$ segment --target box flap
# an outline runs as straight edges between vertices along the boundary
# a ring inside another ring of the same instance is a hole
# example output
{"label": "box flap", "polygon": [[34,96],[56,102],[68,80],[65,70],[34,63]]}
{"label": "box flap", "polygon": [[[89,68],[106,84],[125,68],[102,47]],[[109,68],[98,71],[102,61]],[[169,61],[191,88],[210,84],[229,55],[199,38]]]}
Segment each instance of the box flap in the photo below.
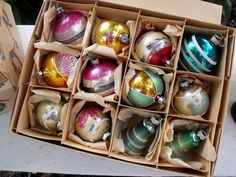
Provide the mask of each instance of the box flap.
{"label": "box flap", "polygon": [[2,0],[0,0],[0,71],[4,76],[10,80],[13,86],[13,87],[17,87],[21,70],[22,68],[24,55],[19,34],[17,30],[17,29],[14,18],[11,8],[11,6]]}
{"label": "box flap", "polygon": [[122,5],[129,6],[137,8],[142,9],[159,12],[177,16],[195,20],[202,21],[215,24],[221,24],[222,8],[222,6],[211,3],[206,2],[199,0],[111,0],[100,0],[98,1],[104,2]]}

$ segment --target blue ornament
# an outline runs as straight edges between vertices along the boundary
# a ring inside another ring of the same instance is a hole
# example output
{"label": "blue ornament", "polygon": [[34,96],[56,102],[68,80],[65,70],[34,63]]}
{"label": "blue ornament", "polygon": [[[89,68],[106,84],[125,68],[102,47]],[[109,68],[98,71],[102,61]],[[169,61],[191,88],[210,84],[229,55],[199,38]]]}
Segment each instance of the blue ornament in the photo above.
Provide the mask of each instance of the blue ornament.
{"label": "blue ornament", "polygon": [[213,35],[212,37],[208,37],[199,35],[194,35],[194,34],[185,38],[184,38],[182,43],[180,57],[180,63],[183,67],[185,70],[198,73],[210,73],[213,69],[217,63],[219,58],[218,57],[217,46],[223,46],[223,37],[221,37],[217,35]]}

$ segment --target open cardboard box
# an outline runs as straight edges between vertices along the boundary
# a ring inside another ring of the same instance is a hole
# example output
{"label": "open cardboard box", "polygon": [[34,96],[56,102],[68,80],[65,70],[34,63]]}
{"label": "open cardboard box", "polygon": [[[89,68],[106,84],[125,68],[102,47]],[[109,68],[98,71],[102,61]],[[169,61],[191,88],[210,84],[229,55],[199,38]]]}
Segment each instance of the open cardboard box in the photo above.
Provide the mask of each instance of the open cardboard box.
{"label": "open cardboard box", "polygon": [[[160,0],[149,0],[145,2],[141,0],[133,1],[116,0],[111,2],[108,0],[94,1],[96,0],[44,0],[43,4],[36,22],[23,67],[23,70],[18,87],[17,97],[11,121],[10,128],[12,132],[44,140],[61,140],[57,138],[35,133],[30,130],[29,123],[29,116],[27,113],[27,103],[32,89],[44,88],[35,84],[29,85],[34,65],[35,64],[33,58],[37,50],[33,44],[39,40],[46,41],[50,39],[50,31],[45,31],[45,26],[44,13],[57,3],[61,3],[64,7],[87,11],[89,22],[83,40],[82,45],[78,47],[74,46],[69,46],[82,50],[82,54],[80,58],[82,60],[83,51],[92,44],[90,38],[92,31],[92,27],[98,18],[116,19],[123,22],[130,20],[135,20],[134,31],[136,32],[140,19],[150,19],[158,26],[159,21],[161,29],[165,23],[178,24],[182,29],[182,33],[178,40],[174,58],[174,64],[171,68],[152,66],[138,62],[132,58],[132,53],[135,41],[135,33],[134,34],[129,46],[128,56],[121,56],[125,62],[123,62],[123,70],[121,78],[125,77],[131,63],[135,63],[149,67],[156,67],[161,69],[168,73],[173,73],[168,95],[168,103],[163,110],[145,110],[132,107],[122,102],[122,92],[124,88],[124,79],[122,81],[117,101],[110,102],[105,100],[101,102],[102,105],[113,104],[116,109],[115,118],[112,119],[111,137],[109,149],[104,151],[93,149],[71,141],[68,137],[71,128],[70,121],[71,111],[75,102],[80,102],[82,99],[91,102],[101,101],[88,97],[84,97],[76,96],[77,90],[76,86],[81,67],[78,67],[75,78],[72,85],[72,90],[63,90],[70,94],[70,99],[65,117],[61,143],[69,148],[74,148],[96,154],[111,158],[147,166],[151,168],[161,169],[178,173],[183,175],[202,176],[213,176],[216,160],[204,162],[204,169],[199,170],[173,165],[163,160],[160,155],[166,130],[170,119],[178,119],[190,121],[194,121],[209,125],[209,142],[213,147],[215,152],[218,152],[222,130],[224,123],[224,119],[226,115],[229,95],[233,53],[234,49],[235,33],[234,29],[224,26],[219,25],[221,16],[222,7],[201,1],[195,0],[188,0],[178,1],[168,0],[164,3]],[[118,136],[118,132],[122,125],[119,116],[119,112],[123,109],[130,109],[130,112],[141,112],[148,115],[155,114],[159,114],[164,118],[162,123],[159,141],[155,147],[153,159],[149,161],[141,159],[133,159],[119,153],[114,152],[114,143]],[[210,75],[191,73],[185,71],[179,70],[178,66],[181,40],[185,32],[190,33],[210,34],[219,33],[225,37],[226,44],[222,50],[219,63],[214,74]],[[176,113],[171,106],[171,98],[178,76],[189,74],[210,85],[210,93],[211,105],[207,113],[200,120],[196,117],[183,116]],[[203,148],[205,154],[207,149]],[[74,2],[77,5],[73,6]]]}
{"label": "open cardboard box", "polygon": [[12,110],[13,108],[15,96],[15,90],[18,84],[19,79],[21,71],[23,64],[23,49],[21,45],[19,36],[15,22],[10,5],[2,0],[0,0],[0,56],[0,85],[1,83],[0,92],[0,113],[6,112]]}

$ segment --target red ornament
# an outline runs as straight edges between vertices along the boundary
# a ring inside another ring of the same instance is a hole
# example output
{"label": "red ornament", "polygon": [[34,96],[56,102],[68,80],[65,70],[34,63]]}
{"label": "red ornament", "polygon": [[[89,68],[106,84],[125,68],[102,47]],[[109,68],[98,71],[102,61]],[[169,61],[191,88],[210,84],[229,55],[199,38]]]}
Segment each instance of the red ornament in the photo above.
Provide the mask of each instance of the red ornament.
{"label": "red ornament", "polygon": [[160,32],[149,31],[149,32],[144,33],[138,40],[135,46],[135,51],[138,56],[140,59],[140,61],[151,64],[156,65],[162,65],[167,66],[171,65],[170,58],[171,60],[172,44],[169,38],[164,33]]}

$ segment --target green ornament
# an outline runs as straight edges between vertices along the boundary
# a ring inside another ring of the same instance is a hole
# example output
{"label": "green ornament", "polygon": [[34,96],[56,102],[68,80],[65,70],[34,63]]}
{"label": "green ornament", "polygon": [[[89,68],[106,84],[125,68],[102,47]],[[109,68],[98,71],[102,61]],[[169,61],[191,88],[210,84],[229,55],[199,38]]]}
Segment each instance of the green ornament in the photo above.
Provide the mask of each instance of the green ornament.
{"label": "green ornament", "polygon": [[121,137],[124,143],[125,148],[125,152],[130,155],[134,156],[138,156],[143,154],[147,143],[151,141],[157,130],[161,121],[161,117],[160,116],[156,117],[146,118],[133,127],[125,130],[121,132]]}
{"label": "green ornament", "polygon": [[127,97],[130,103],[134,106],[142,108],[147,107],[155,103],[160,104],[165,104],[166,100],[163,96],[165,92],[165,83],[161,75],[158,74],[149,69],[145,69],[144,71],[136,71],[136,73],[130,81],[129,84],[129,89]]}
{"label": "green ornament", "polygon": [[223,42],[224,38],[217,35],[212,35],[214,36],[210,37],[199,35],[194,35],[194,34],[185,38],[184,38],[182,43],[180,57],[180,63],[183,67],[185,70],[198,73],[208,73],[212,72],[213,69],[217,63],[219,58],[218,54],[218,50],[217,46],[223,46]]}
{"label": "green ornament", "polygon": [[175,133],[174,136],[173,141],[165,144],[168,146],[172,149],[172,153],[171,157],[174,158],[180,158],[184,156],[189,151],[193,148],[199,146],[203,140],[204,140],[207,138],[207,134],[204,130],[200,130],[196,131],[197,130],[191,130],[193,131],[179,132]]}

